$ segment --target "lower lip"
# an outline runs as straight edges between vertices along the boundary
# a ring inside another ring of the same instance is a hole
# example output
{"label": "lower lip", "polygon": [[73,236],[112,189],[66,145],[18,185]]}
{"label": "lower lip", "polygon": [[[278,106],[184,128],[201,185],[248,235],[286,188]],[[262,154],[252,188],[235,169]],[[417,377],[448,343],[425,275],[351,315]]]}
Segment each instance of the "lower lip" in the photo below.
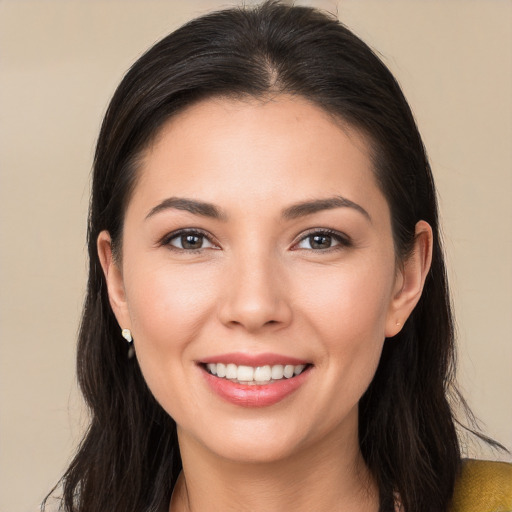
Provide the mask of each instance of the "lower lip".
{"label": "lower lip", "polygon": [[277,403],[289,396],[299,388],[306,380],[310,370],[309,366],[299,375],[288,379],[284,378],[270,384],[260,385],[244,385],[222,378],[217,377],[202,369],[203,374],[209,387],[218,395],[225,400],[239,406],[246,407],[266,407]]}

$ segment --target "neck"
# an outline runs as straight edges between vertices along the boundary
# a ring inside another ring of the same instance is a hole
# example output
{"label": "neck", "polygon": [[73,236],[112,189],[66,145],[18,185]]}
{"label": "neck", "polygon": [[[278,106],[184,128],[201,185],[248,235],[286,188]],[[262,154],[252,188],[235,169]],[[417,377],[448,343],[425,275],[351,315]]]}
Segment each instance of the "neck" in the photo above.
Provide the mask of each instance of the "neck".
{"label": "neck", "polygon": [[298,453],[277,461],[255,463],[227,460],[211,452],[195,440],[180,432],[180,447],[183,463],[183,471],[176,486],[170,508],[172,512],[236,511],[267,512],[280,512],[284,510],[303,512],[314,510],[318,512],[343,510],[345,512],[378,511],[378,489],[360,454],[356,428],[350,439],[334,435],[328,436]]}

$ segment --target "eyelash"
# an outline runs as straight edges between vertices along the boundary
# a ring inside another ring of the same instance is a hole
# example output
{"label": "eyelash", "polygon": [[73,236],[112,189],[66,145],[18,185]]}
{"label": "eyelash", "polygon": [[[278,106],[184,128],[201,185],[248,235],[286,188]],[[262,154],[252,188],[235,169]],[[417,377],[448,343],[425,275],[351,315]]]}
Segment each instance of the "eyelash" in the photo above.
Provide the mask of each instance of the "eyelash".
{"label": "eyelash", "polygon": [[206,248],[202,247],[197,249],[187,249],[174,246],[170,243],[174,240],[180,237],[188,235],[200,237],[204,240],[206,240],[213,246],[212,248],[218,249],[218,245],[213,241],[211,236],[207,233],[201,230],[197,229],[180,229],[169,234],[164,237],[161,241],[159,245],[163,246],[167,246],[169,249],[177,251],[195,254],[195,253],[199,253]]}
{"label": "eyelash", "polygon": [[295,248],[292,250],[307,250],[315,252],[328,252],[332,251],[341,250],[352,246],[352,242],[349,237],[337,231],[329,229],[321,228],[315,228],[310,230],[305,234],[295,243],[293,247],[295,247],[302,242],[314,236],[320,236],[329,237],[338,243],[333,246],[329,247],[325,249],[313,249]]}
{"label": "eyelash", "polygon": [[[300,239],[292,245],[292,250],[306,250],[316,252],[328,252],[343,249],[352,246],[352,242],[346,235],[334,230],[322,228],[315,228],[302,235]],[[188,229],[181,229],[168,234],[160,241],[159,245],[166,246],[172,250],[194,254],[210,248],[219,249],[218,245],[214,242],[208,233],[198,229],[192,228]],[[177,247],[171,244],[172,241],[186,235],[196,236],[208,241],[213,247],[203,247],[196,249],[188,249]],[[320,236],[329,237],[337,242],[336,245],[323,249],[303,248],[297,247],[300,243],[314,236]]]}

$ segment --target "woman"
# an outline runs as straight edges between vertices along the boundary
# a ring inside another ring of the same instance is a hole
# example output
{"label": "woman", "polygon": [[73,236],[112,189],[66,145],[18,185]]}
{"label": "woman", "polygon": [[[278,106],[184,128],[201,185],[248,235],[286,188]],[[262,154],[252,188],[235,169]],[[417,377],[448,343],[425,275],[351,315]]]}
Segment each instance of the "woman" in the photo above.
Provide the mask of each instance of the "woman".
{"label": "woman", "polygon": [[136,62],[117,89],[105,117],[96,151],[89,225],[90,275],[79,341],[78,370],[80,383],[91,412],[91,425],[75,458],[63,479],[65,511],[337,510],[366,511],[444,511],[463,502],[467,476],[461,477],[461,455],[448,398],[453,395],[453,327],[438,225],[435,191],[429,165],[413,117],[396,81],[369,48],[335,20],[316,11],[270,2],[251,10],[227,10],[194,20],[157,44]]}

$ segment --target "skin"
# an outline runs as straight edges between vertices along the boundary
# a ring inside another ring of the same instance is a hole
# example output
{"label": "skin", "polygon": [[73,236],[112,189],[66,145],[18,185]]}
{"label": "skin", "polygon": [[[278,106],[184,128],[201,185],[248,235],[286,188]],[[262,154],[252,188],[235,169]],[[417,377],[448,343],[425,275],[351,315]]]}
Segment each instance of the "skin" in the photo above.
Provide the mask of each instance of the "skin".
{"label": "skin", "polygon": [[[198,103],[167,122],[143,156],[139,179],[126,211],[121,258],[113,259],[109,234],[103,231],[98,238],[98,250],[107,281],[111,304],[120,326],[132,330],[138,361],[148,385],[160,404],[176,420],[184,469],[171,502],[172,511],[283,511],[378,510],[378,492],[360,454],[357,434],[359,401],[374,376],[384,342],[398,332],[420,298],[431,257],[432,232],[423,220],[417,223],[415,247],[407,261],[397,263],[393,243],[389,207],[374,178],[367,142],[356,130],[337,122],[303,98],[279,96],[268,101],[216,99]],[[299,358],[313,364],[298,390],[271,407],[240,407],[217,396],[206,384],[198,360],[231,352],[252,354],[273,353]],[[283,211],[297,203],[342,196],[358,205],[329,208],[298,216],[283,216]],[[209,202],[222,211],[222,219],[175,208],[156,207],[171,196]],[[181,238],[171,234],[182,228],[198,229],[207,236],[196,251],[180,247]],[[310,235],[330,229],[339,234],[315,246]]]}

